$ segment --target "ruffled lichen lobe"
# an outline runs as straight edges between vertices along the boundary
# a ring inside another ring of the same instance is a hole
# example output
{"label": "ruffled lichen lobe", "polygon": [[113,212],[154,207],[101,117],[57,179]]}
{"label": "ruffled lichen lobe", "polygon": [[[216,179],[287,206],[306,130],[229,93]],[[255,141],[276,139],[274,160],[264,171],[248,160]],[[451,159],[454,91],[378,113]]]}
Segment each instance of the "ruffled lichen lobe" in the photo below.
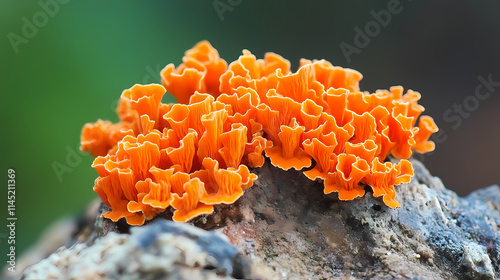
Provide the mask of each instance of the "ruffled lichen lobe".
{"label": "ruffled lichen lobe", "polygon": [[[93,188],[110,209],[104,216],[114,221],[124,218],[131,225],[140,225],[171,207],[174,211],[173,220],[185,222],[197,216],[213,213],[214,205],[235,203],[258,177],[250,169],[261,167],[268,157],[272,165],[282,169],[305,170],[304,175],[311,180],[323,181],[325,194],[337,191],[340,200],[350,200],[365,195],[365,185],[372,189],[375,196],[381,196],[385,204],[392,208],[400,206],[396,199],[395,186],[409,182],[413,174],[412,164],[407,160],[413,152],[424,153],[434,150],[435,144],[428,139],[438,128],[431,117],[420,115],[425,109],[417,103],[421,96],[417,92],[397,86],[371,93],[360,90],[359,85],[362,75],[355,70],[338,67],[324,60],[301,60],[299,70],[294,73],[290,71],[290,62],[275,53],[269,53],[259,60],[246,49],[238,59],[228,65],[208,42],[202,41],[186,53],[180,66],[169,64],[161,72],[162,84],[136,85],[122,93],[117,109],[120,122],[116,124],[100,120],[93,124],[86,124],[82,130],[81,149],[96,157],[93,164],[99,175]],[[178,104],[164,104],[160,100],[167,91],[177,98]],[[398,161],[385,161],[390,154]]]}

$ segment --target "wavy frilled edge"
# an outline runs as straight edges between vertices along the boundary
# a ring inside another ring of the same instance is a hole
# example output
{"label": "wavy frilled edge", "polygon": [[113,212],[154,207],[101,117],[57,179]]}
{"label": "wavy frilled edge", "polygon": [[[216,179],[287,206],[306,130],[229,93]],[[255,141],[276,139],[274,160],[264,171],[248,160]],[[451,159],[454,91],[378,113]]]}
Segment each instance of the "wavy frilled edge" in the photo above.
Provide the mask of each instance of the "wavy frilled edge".
{"label": "wavy frilled edge", "polygon": [[[407,159],[415,152],[424,153],[434,150],[435,144],[428,138],[439,129],[430,116],[419,116],[425,110],[418,102],[420,94],[409,89],[405,94],[402,87],[398,86],[372,93],[360,91],[359,85],[362,75],[355,70],[337,67],[324,60],[301,60],[299,71],[291,74],[289,61],[276,54],[267,53],[263,59],[257,59],[247,50],[235,61],[228,65],[208,42],[203,41],[187,52],[178,68],[169,63],[161,72],[162,84],[136,85],[122,93],[117,109],[120,122],[116,124],[100,120],[93,124],[86,124],[82,130],[81,149],[96,156],[93,165],[99,175],[93,188],[111,210],[102,215],[114,221],[124,218],[130,225],[140,225],[170,207],[174,209],[173,221],[185,222],[200,215],[212,213],[214,204],[233,204],[258,177],[249,170],[263,165],[267,156],[272,165],[285,170],[309,168],[303,174],[310,179],[323,181],[325,194],[337,192],[340,200],[350,200],[364,195],[366,186],[372,187],[374,196],[381,196],[385,204],[392,208],[401,206],[396,200],[395,185],[409,182],[413,174],[413,168]],[[163,104],[161,100],[166,91],[175,96],[180,104]],[[386,162],[387,155],[393,155],[399,162]]]}

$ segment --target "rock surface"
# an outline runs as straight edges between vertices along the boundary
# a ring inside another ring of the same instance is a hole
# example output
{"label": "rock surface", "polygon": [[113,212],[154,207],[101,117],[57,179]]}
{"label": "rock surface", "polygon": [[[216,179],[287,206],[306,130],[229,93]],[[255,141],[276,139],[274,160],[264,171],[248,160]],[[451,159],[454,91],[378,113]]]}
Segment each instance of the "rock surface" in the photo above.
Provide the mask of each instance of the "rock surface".
{"label": "rock surface", "polygon": [[282,171],[266,166],[257,170],[260,178],[255,188],[241,201],[240,208],[251,214],[240,222],[227,224],[221,230],[246,254],[263,259],[266,264],[280,273],[283,279],[331,279],[348,277],[366,279],[494,279],[499,277],[499,267],[500,187],[494,186],[479,190],[464,198],[445,188],[439,178],[432,177],[420,162],[412,161],[416,175],[409,184],[397,187],[397,199],[403,206],[395,210],[386,207],[379,198],[375,198],[369,193],[362,198],[351,201],[339,201],[335,195],[323,195],[321,183],[311,183],[298,172]]}
{"label": "rock surface", "polygon": [[260,279],[259,274],[248,259],[240,254],[237,249],[227,241],[227,237],[215,231],[205,231],[189,225],[163,220],[141,228],[132,228],[130,234],[121,234],[112,232],[94,242],[76,244],[70,248],[63,247],[50,256],[39,263],[28,268],[21,279],[87,279],[91,280],[108,279],[124,279],[128,280],[159,279]]}
{"label": "rock surface", "polygon": [[[369,192],[362,198],[351,201],[339,201],[335,194],[323,195],[322,183],[309,181],[301,172],[279,170],[268,164],[253,171],[260,176],[254,186],[246,190],[244,195],[236,204],[218,207],[215,214],[192,221],[194,225],[212,231],[206,232],[185,224],[156,221],[146,227],[129,229],[124,223],[115,223],[98,218],[86,242],[60,249],[48,258],[26,270],[22,279],[33,279],[41,275],[52,275],[54,279],[150,279],[406,279],[494,279],[500,277],[500,187],[494,186],[479,190],[464,198],[445,188],[439,178],[432,177],[420,162],[412,160],[416,175],[410,183],[397,187],[397,199],[403,206],[394,210],[384,205],[380,198],[374,198]],[[226,242],[220,233],[224,233],[235,247]],[[168,212],[155,220],[163,220],[172,214]]]}

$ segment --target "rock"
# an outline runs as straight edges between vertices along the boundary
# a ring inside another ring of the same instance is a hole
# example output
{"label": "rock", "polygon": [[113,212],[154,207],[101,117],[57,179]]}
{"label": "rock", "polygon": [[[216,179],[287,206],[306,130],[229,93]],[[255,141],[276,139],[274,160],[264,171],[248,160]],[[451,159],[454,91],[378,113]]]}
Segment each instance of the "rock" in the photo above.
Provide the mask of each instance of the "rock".
{"label": "rock", "polygon": [[210,232],[202,230],[187,224],[182,224],[164,220],[159,220],[154,223],[141,228],[132,228],[130,234],[122,234],[111,232],[93,242],[76,244],[70,248],[61,248],[48,258],[27,269],[21,279],[125,279],[129,280],[136,279],[236,279],[268,279],[259,276],[247,258],[238,253],[238,249],[227,241],[227,237],[217,232]]}
{"label": "rock", "polygon": [[[98,217],[91,228],[95,231],[70,248],[62,248],[46,259],[25,271],[24,279],[53,276],[57,279],[104,279],[108,278],[131,279],[401,279],[494,279],[500,277],[500,244],[499,239],[500,217],[500,187],[494,186],[476,191],[464,198],[445,188],[439,178],[431,176],[420,162],[412,160],[415,176],[410,183],[396,187],[398,200],[402,206],[397,209],[387,208],[380,198],[374,198],[368,188],[365,197],[349,201],[339,201],[335,194],[324,195],[322,183],[309,181],[300,171],[281,171],[268,164],[253,171],[259,175],[258,179],[235,204],[216,207],[216,213],[193,220],[190,225],[164,221],[172,215],[167,212],[145,227],[131,228],[123,222],[115,223]],[[229,238],[230,245],[221,233]]]}
{"label": "rock", "polygon": [[239,207],[248,213],[246,219],[235,223],[230,221],[221,229],[245,254],[261,259],[287,279],[343,279],[347,277],[367,279],[493,279],[499,276],[500,187],[492,186],[475,192],[464,198],[445,188],[439,178],[432,177],[420,162],[412,160],[416,175],[409,184],[397,187],[397,198],[403,207],[396,209],[387,208],[381,200],[368,193],[362,198],[351,201],[339,201],[335,195],[323,195],[322,184],[309,181],[300,172],[284,171],[266,165],[254,171],[260,176],[257,185],[247,191]]}
{"label": "rock", "polygon": [[66,216],[57,220],[47,227],[42,233],[37,243],[29,248],[27,250],[16,263],[16,272],[8,271],[5,266],[0,279],[11,280],[20,278],[24,269],[29,266],[39,262],[47,257],[62,246],[68,247],[78,242],[83,242],[95,237],[95,231],[93,225],[96,220],[96,215],[101,203],[100,199],[93,200],[84,212],[75,217],[70,217]]}

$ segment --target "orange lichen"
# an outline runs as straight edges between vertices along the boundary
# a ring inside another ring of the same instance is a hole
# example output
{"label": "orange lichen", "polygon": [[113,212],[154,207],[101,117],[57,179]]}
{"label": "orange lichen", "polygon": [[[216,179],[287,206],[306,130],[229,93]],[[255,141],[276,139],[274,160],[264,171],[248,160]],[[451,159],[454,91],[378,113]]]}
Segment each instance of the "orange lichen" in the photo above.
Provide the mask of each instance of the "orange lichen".
{"label": "orange lichen", "polygon": [[311,158],[307,155],[303,149],[299,147],[301,135],[306,129],[302,126],[301,126],[293,119],[290,126],[282,125],[278,134],[280,144],[277,144],[272,147],[266,149],[266,155],[270,158],[273,165],[281,168],[287,170],[293,167],[297,170],[311,166]]}
{"label": "orange lichen", "polygon": [[413,175],[413,169],[410,162],[406,160],[402,160],[397,164],[395,165],[389,162],[381,163],[377,157],[372,162],[372,166],[370,172],[366,177],[366,181],[372,188],[374,192],[374,196],[383,196],[383,200],[385,204],[392,208],[400,207],[400,204],[395,199],[396,194],[393,186],[404,183],[408,183]]}
{"label": "orange lichen", "polygon": [[325,180],[325,187],[324,192],[327,194],[333,192],[338,192],[339,199],[344,200],[351,200],[357,197],[363,196],[365,192],[363,186],[359,184],[363,178],[370,172],[368,163],[363,159],[351,154],[342,154],[338,156],[338,161],[335,172],[330,172]]}
{"label": "orange lichen", "polygon": [[337,141],[333,132],[326,135],[322,134],[316,138],[304,140],[302,144],[306,153],[308,154],[315,160],[316,164],[314,168],[308,171],[303,172],[309,179],[314,180],[317,178],[326,179],[329,172],[334,172],[337,162],[337,156],[334,152],[334,150],[337,145]]}
{"label": "orange lichen", "polygon": [[238,172],[240,172],[244,175],[246,180],[252,180],[252,182],[247,184],[252,184],[254,179],[250,178],[249,173],[247,168],[242,166],[237,171],[235,168],[219,169],[219,162],[208,157],[203,160],[203,166],[204,170],[197,171],[191,174],[191,177],[198,178],[203,182],[206,190],[206,192],[200,200],[201,202],[212,205],[221,203],[228,204],[234,203],[237,199],[243,195],[243,176]]}
{"label": "orange lichen", "polygon": [[132,135],[135,133],[131,130],[124,130],[124,127],[120,124],[112,124],[111,122],[107,121],[98,120],[95,124],[89,123],[84,126],[82,130],[81,141],[81,150],[91,153],[94,157],[106,155],[116,144],[119,140],[123,139],[127,135]]}
{"label": "orange lichen", "polygon": [[415,141],[416,143],[414,148],[418,153],[424,153],[432,151],[436,148],[434,142],[428,140],[432,133],[438,132],[438,128],[431,117],[427,116],[422,116],[419,121],[418,131],[415,136]]}
{"label": "orange lichen", "polygon": [[267,53],[264,59],[258,59],[248,51],[244,49],[242,57],[241,55],[238,60],[233,62],[229,65],[228,69],[220,78],[220,93],[232,94],[240,87],[248,88],[255,90],[258,94],[261,102],[266,102],[267,100],[266,93],[271,89],[275,89],[278,83],[277,70],[279,70],[284,74],[288,74],[290,70],[290,63],[277,54],[271,53]]}
{"label": "orange lichen", "polygon": [[223,59],[220,59],[218,52],[206,41],[202,41],[192,49],[186,52],[181,65],[176,70],[173,64],[167,65],[161,72],[162,82],[166,89],[176,97],[179,103],[185,104],[189,103],[190,96],[196,92],[206,92],[215,96],[219,96],[219,80],[221,75],[226,72],[227,64]]}
{"label": "orange lichen", "polygon": [[[252,186],[257,177],[249,168],[256,168],[265,164],[265,154],[277,168],[303,170],[307,179],[323,181],[325,194],[337,192],[340,200],[350,200],[364,195],[368,185],[376,197],[382,196],[385,204],[393,208],[398,207],[394,186],[410,181],[414,171],[408,159],[414,152],[425,153],[433,150],[435,145],[428,138],[439,129],[430,116],[420,116],[425,109],[416,102],[421,98],[420,93],[397,86],[372,93],[361,91],[359,85],[362,75],[357,71],[334,66],[325,60],[301,60],[299,70],[294,73],[290,72],[290,63],[277,54],[269,53],[259,60],[247,50],[235,61],[228,65],[208,42],[203,41],[187,52],[178,68],[171,63],[161,71],[162,85],[135,85],[122,93],[116,110],[121,122],[115,124],[100,120],[93,124],[86,124],[82,130],[81,149],[89,152],[96,157],[93,164],[99,176],[95,181],[94,190],[111,210],[102,215],[114,221],[124,218],[130,225],[140,225],[170,208],[174,211],[173,220],[185,222],[197,216],[212,213],[215,205],[233,203],[243,195],[244,190]],[[180,104],[163,104],[161,100],[166,91],[175,96]],[[386,160],[390,154],[393,158],[391,162]]]}
{"label": "orange lichen", "polygon": [[172,193],[174,198],[172,202],[172,206],[176,209],[173,216],[173,220],[180,222],[185,222],[197,216],[204,214],[211,214],[213,211],[213,206],[205,204],[199,201],[204,195],[206,191],[203,183],[198,178],[194,178],[184,184],[184,192],[182,196],[180,196],[176,193]]}

